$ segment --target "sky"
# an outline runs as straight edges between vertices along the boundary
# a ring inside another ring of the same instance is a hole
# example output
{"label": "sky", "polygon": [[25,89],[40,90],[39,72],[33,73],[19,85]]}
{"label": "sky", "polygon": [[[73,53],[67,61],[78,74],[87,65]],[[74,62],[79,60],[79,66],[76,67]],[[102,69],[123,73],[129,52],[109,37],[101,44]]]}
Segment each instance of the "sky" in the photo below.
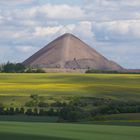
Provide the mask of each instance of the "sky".
{"label": "sky", "polygon": [[0,63],[6,63],[7,61],[14,62],[21,62],[43,47],[51,41],[57,37],[65,33],[71,33],[77,36],[99,52],[107,58],[116,62],[122,66],[126,68],[140,69],[140,0],[0,0]]}

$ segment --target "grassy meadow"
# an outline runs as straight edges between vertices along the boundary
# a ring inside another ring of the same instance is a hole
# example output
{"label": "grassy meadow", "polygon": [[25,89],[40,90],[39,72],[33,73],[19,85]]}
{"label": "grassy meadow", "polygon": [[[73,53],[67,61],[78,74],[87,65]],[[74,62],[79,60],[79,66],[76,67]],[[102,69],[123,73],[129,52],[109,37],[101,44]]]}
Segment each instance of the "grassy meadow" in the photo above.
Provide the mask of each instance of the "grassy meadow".
{"label": "grassy meadow", "polygon": [[78,96],[87,97],[99,97],[116,99],[125,100],[134,100],[140,101],[140,75],[134,74],[53,74],[47,73],[49,74],[0,74],[0,102],[1,102],[8,106],[9,104],[15,106],[24,105],[26,100],[28,100],[30,95],[33,94],[37,94],[40,96],[44,96],[48,102],[54,100],[65,100],[69,98],[70,97],[80,97]]}
{"label": "grassy meadow", "polygon": [[[30,95],[34,94],[38,94],[39,96],[43,96],[46,102],[61,101],[68,101],[72,98],[83,97],[92,97],[122,100],[123,101],[128,100],[136,102],[140,102],[140,75],[136,74],[59,74],[53,74],[49,73],[39,74],[6,74],[2,73],[4,74],[0,74],[0,103],[4,104],[4,106],[11,107],[19,107],[24,106],[26,102],[30,100]],[[100,122],[101,121],[77,122],[76,124],[64,123],[57,123],[58,121],[57,117],[41,116],[25,116],[27,115],[0,116],[0,139],[5,140],[13,140],[17,139],[24,140],[87,140],[91,140],[95,139],[100,140],[139,140],[140,136],[140,130],[138,126],[140,125],[140,113],[130,113],[126,114],[120,114],[104,115],[99,118],[105,118],[105,120]]]}
{"label": "grassy meadow", "polygon": [[129,126],[114,126],[102,125],[74,124],[70,124],[64,123],[66,124],[56,123],[34,123],[16,122],[0,122],[0,138],[4,140],[9,140],[9,139],[13,140],[17,139],[24,140],[88,140],[86,139],[91,140],[95,139],[98,140],[139,140],[140,136],[140,131],[139,127]]}

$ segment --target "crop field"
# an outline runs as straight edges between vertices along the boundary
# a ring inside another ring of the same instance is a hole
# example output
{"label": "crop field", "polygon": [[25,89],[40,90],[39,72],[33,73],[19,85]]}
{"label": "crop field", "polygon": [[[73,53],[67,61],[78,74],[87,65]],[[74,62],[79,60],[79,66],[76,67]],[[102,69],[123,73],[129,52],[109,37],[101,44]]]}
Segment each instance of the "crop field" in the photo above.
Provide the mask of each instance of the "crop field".
{"label": "crop field", "polygon": [[30,94],[38,94],[41,96],[43,96],[49,100],[53,98],[55,98],[59,100],[63,100],[65,98],[81,96],[84,97],[84,96],[89,97],[101,97],[117,99],[123,100],[127,99],[140,101],[140,75],[136,74],[52,74],[48,73],[50,74],[45,73],[47,74],[0,74],[0,102],[1,102],[7,105],[12,103],[13,104],[18,106],[25,103],[29,98]]}
{"label": "crop field", "polygon": [[115,126],[101,125],[97,125],[77,124],[70,124],[62,123],[64,124],[58,123],[35,123],[15,122],[0,122],[0,139],[5,140],[9,140],[9,139],[13,140],[17,139],[24,140],[88,140],[86,139],[91,140],[95,139],[98,140],[139,140],[140,136],[140,131],[139,127],[129,126]]}
{"label": "crop field", "polygon": [[[45,74],[0,74],[0,103],[4,104],[4,106],[10,106],[19,107],[24,106],[27,101],[30,100],[30,95],[35,94],[42,96],[47,102],[69,100],[76,97],[94,97],[116,99],[123,100],[129,100],[139,102],[140,100],[140,75],[136,74],[60,74],[43,73]],[[0,139],[5,140],[13,140],[17,139],[24,140],[87,140],[91,140],[95,139],[100,140],[139,140],[140,136],[139,119],[140,114],[136,113],[132,114],[125,114],[105,115],[106,122],[83,122],[88,124],[82,124],[82,122],[78,122],[77,124],[63,123],[55,123],[59,120],[55,117],[37,116],[28,116],[24,115],[14,116],[0,116]],[[125,121],[122,124],[121,120]]]}

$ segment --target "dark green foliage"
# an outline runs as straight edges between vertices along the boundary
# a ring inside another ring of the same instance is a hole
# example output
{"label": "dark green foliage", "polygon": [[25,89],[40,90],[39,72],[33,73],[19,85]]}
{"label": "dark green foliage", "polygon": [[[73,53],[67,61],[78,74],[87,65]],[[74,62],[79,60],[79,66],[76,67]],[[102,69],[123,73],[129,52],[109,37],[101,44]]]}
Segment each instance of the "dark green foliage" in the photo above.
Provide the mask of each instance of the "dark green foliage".
{"label": "dark green foliage", "polygon": [[46,113],[48,112],[43,109],[40,109],[39,112],[39,114],[37,115],[42,116],[47,116],[48,114]]}
{"label": "dark green foliage", "polygon": [[5,114],[8,115],[15,115],[16,114],[14,109],[15,108],[11,107],[9,108],[8,108],[5,110]]}
{"label": "dark green foliage", "polygon": [[31,110],[33,109],[27,109],[26,113],[24,114],[29,115],[34,115],[33,111]]}
{"label": "dark green foliage", "polygon": [[85,117],[84,115],[84,111],[80,108],[76,106],[67,105],[67,106],[62,108],[60,111],[59,115],[60,119],[66,120],[69,121],[77,121]]}
{"label": "dark green foliage", "polygon": [[20,114],[20,108],[15,108],[14,112],[16,113],[14,114]]}
{"label": "dark green foliage", "polygon": [[0,103],[0,115],[4,115],[4,107],[2,103]]}
{"label": "dark green foliage", "polygon": [[15,72],[19,73],[23,73],[25,71],[26,67],[21,63],[17,63],[16,65],[15,63]]}
{"label": "dark green foliage", "polygon": [[39,112],[37,108],[34,108],[33,113],[34,115],[38,115],[39,113],[37,112]]}
{"label": "dark green foliage", "polygon": [[20,63],[15,64],[13,63],[8,62],[8,63],[2,66],[2,72],[11,73],[23,73],[25,70],[26,69],[24,65]]}
{"label": "dark green foliage", "polygon": [[42,101],[44,99],[34,94],[30,96],[31,100],[28,104],[29,105],[26,109],[22,108],[12,108],[14,107],[8,108],[4,108],[2,104],[0,104],[0,115],[17,115],[19,114],[33,116],[59,116],[60,121],[70,121],[70,122],[74,121],[87,120],[91,118],[98,118],[102,119],[99,116],[110,114],[130,113],[140,113],[140,102],[126,101],[117,100],[102,98],[88,97],[84,97],[80,98],[80,97],[72,99],[69,103],[61,102],[57,101],[50,104],[48,104]]}
{"label": "dark green foliage", "polygon": [[128,102],[124,101],[120,101],[112,100],[111,101],[103,105],[97,106],[97,108],[92,110],[91,112],[92,116],[100,115],[109,114],[113,114],[128,113],[140,113],[140,103],[138,102],[133,102],[135,103],[131,102],[127,101]]}
{"label": "dark green foliage", "polygon": [[88,118],[97,116],[107,114],[112,114],[129,113],[140,113],[140,103],[138,102],[123,101],[115,100],[100,98],[77,98],[79,99],[75,99],[72,101],[66,106],[61,108],[59,116],[60,118],[61,119],[69,121],[76,121],[81,119],[84,118],[88,119]]}
{"label": "dark green foliage", "polygon": [[3,72],[10,73],[11,72],[15,72],[15,64],[11,63],[8,62],[8,63],[3,66]]}
{"label": "dark green foliage", "polygon": [[37,68],[27,67],[21,63],[15,63],[7,62],[6,64],[0,65],[0,72],[9,73],[45,73],[45,72],[42,68],[36,67]]}
{"label": "dark green foliage", "polygon": [[99,70],[89,69],[84,73],[99,73],[112,74],[139,74],[140,72],[130,72],[125,70],[121,71],[113,70]]}
{"label": "dark green foliage", "polygon": [[20,110],[20,114],[24,114],[25,113],[25,109],[23,107],[18,110]]}
{"label": "dark green foliage", "polygon": [[122,73],[118,71],[114,71],[104,70],[98,70],[90,69],[85,72],[86,73],[115,73],[113,74]]}
{"label": "dark green foliage", "polygon": [[51,108],[47,111],[47,115],[50,116],[58,116],[58,113],[52,108]]}

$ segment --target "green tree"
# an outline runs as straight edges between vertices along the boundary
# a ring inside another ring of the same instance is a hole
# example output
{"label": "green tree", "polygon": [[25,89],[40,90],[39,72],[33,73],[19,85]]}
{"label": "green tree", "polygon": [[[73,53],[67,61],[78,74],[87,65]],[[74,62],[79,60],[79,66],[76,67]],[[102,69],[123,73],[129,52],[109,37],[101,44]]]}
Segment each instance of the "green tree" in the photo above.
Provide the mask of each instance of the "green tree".
{"label": "green tree", "polygon": [[17,63],[16,65],[15,63],[15,71],[19,73],[21,73],[25,71],[26,67],[21,63]]}
{"label": "green tree", "polygon": [[25,71],[26,67],[21,63],[14,64],[14,63],[7,62],[7,64],[3,65],[1,69],[2,69],[2,72],[11,73],[20,73]]}

